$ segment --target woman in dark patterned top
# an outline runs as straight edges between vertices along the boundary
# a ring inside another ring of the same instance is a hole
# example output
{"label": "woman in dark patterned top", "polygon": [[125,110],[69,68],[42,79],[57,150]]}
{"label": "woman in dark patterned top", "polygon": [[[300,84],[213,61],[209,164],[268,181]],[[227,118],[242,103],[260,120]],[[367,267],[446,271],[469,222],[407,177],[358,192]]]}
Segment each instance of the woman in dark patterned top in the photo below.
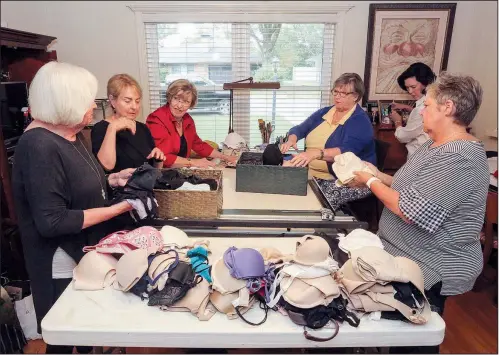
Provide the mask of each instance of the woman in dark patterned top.
{"label": "woman in dark patterned top", "polygon": [[471,77],[442,73],[435,83],[428,86],[426,99],[422,111],[424,130],[431,137],[409,159],[405,165],[392,177],[376,170],[375,176],[362,172],[356,172],[356,182],[366,184],[385,206],[380,222],[378,233],[387,251],[393,255],[407,257],[418,263],[423,272],[425,285],[430,303],[442,312],[446,296],[461,294],[471,290],[482,269],[483,263],[479,235],[484,219],[485,207],[489,181],[486,155],[483,145],[473,136],[467,133],[466,128],[473,120],[481,104],[482,92],[480,84]]}

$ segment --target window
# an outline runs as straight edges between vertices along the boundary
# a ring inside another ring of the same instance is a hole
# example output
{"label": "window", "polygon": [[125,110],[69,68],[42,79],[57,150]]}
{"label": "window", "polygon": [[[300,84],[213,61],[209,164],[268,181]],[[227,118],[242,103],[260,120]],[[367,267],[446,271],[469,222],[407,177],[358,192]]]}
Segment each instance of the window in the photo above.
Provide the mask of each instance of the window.
{"label": "window", "polygon": [[290,128],[302,122],[318,109],[329,104],[332,73],[335,23],[177,23],[145,22],[145,28],[151,111],[164,104],[166,88],[170,82],[179,78],[187,78],[195,84],[199,94],[198,105],[189,112],[195,121],[199,136],[203,139],[221,143],[228,133],[230,92],[222,89],[223,83],[253,77],[255,81],[279,81],[282,85],[280,90],[234,90],[234,129],[249,141],[250,146],[261,144],[262,140],[258,127],[258,118],[274,124],[274,131],[271,142],[278,136],[285,135]]}

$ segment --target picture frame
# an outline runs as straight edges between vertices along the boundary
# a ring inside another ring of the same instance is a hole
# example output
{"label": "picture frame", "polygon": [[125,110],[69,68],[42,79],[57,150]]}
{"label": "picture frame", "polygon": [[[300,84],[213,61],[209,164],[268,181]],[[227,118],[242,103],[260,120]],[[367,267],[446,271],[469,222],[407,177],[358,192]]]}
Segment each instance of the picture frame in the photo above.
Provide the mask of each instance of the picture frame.
{"label": "picture frame", "polygon": [[437,75],[448,67],[447,66],[457,3],[411,3],[407,4],[399,3],[370,3],[368,27],[364,79],[366,90],[363,100],[364,102],[376,100],[411,100],[410,95],[400,88],[397,82],[397,77],[413,63],[422,62],[428,65]]}

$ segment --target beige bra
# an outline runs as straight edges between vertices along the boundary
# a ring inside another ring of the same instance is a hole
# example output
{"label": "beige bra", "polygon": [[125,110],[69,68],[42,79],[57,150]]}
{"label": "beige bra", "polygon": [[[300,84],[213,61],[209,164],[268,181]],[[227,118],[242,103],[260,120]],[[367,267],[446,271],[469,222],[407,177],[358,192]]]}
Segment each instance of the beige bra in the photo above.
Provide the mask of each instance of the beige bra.
{"label": "beige bra", "polygon": [[246,280],[238,279],[232,277],[229,270],[226,266],[224,262],[223,257],[220,257],[212,266],[211,276],[212,278],[212,289],[218,292],[223,295],[232,294],[236,294],[233,305],[236,306],[243,306],[245,307],[249,305],[250,295],[248,288],[246,286]]}
{"label": "beige bra", "polygon": [[136,249],[125,254],[120,258],[117,264],[116,273],[116,278],[118,282],[118,289],[119,289],[125,292],[129,291],[140,279],[146,272],[148,268],[148,251],[145,249]]}
{"label": "beige bra", "polygon": [[326,306],[331,303],[331,301],[340,295],[340,291],[332,276],[325,276],[320,278],[310,279],[302,279],[296,278],[290,282],[290,278],[285,277],[281,283],[281,287],[285,287],[285,291],[282,296],[286,302],[298,308],[307,309],[322,305]]}
{"label": "beige bra", "polygon": [[75,290],[99,290],[111,285],[115,282],[116,276],[116,271],[118,260],[110,254],[98,252],[94,250],[85,254],[78,264],[73,270],[73,276],[74,282],[73,286]]}
{"label": "beige bra", "polygon": [[[238,293],[230,293],[224,295],[214,289],[209,297],[211,304],[220,312],[226,314],[228,319],[235,319],[239,318],[237,313],[233,304],[239,296]],[[249,301],[247,306],[240,306],[238,310],[242,314],[246,313],[252,306],[254,302],[254,297],[250,297]]]}
{"label": "beige bra", "polygon": [[210,286],[208,282],[204,279],[198,284],[189,290],[185,296],[173,305],[169,307],[165,306],[161,306],[160,309],[164,310],[173,311],[188,311],[196,315],[200,321],[204,321],[209,320],[216,312],[213,306],[209,306],[210,290]]}

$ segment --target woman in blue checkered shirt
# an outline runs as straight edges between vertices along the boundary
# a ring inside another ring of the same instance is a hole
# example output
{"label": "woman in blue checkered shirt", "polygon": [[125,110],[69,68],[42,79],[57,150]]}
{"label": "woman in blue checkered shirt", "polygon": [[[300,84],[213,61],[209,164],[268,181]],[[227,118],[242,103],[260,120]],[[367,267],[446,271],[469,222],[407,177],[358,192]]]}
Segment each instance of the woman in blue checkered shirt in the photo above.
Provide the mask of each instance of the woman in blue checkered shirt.
{"label": "woman in blue checkered shirt", "polygon": [[473,120],[480,106],[482,98],[482,89],[479,83],[471,77],[442,73],[436,82],[428,86],[426,99],[422,111],[424,130],[430,136],[429,140],[416,150],[406,163],[393,177],[378,171],[373,165],[369,166],[376,172],[374,176],[364,172],[356,172],[355,184],[366,184],[385,206],[379,225],[378,233],[387,251],[393,255],[407,257],[418,263],[424,275],[425,289],[430,302],[441,315],[447,296],[460,294],[471,290],[483,266],[482,254],[479,234],[483,224],[489,180],[487,160],[483,144],[475,137],[467,133],[466,128]]}

